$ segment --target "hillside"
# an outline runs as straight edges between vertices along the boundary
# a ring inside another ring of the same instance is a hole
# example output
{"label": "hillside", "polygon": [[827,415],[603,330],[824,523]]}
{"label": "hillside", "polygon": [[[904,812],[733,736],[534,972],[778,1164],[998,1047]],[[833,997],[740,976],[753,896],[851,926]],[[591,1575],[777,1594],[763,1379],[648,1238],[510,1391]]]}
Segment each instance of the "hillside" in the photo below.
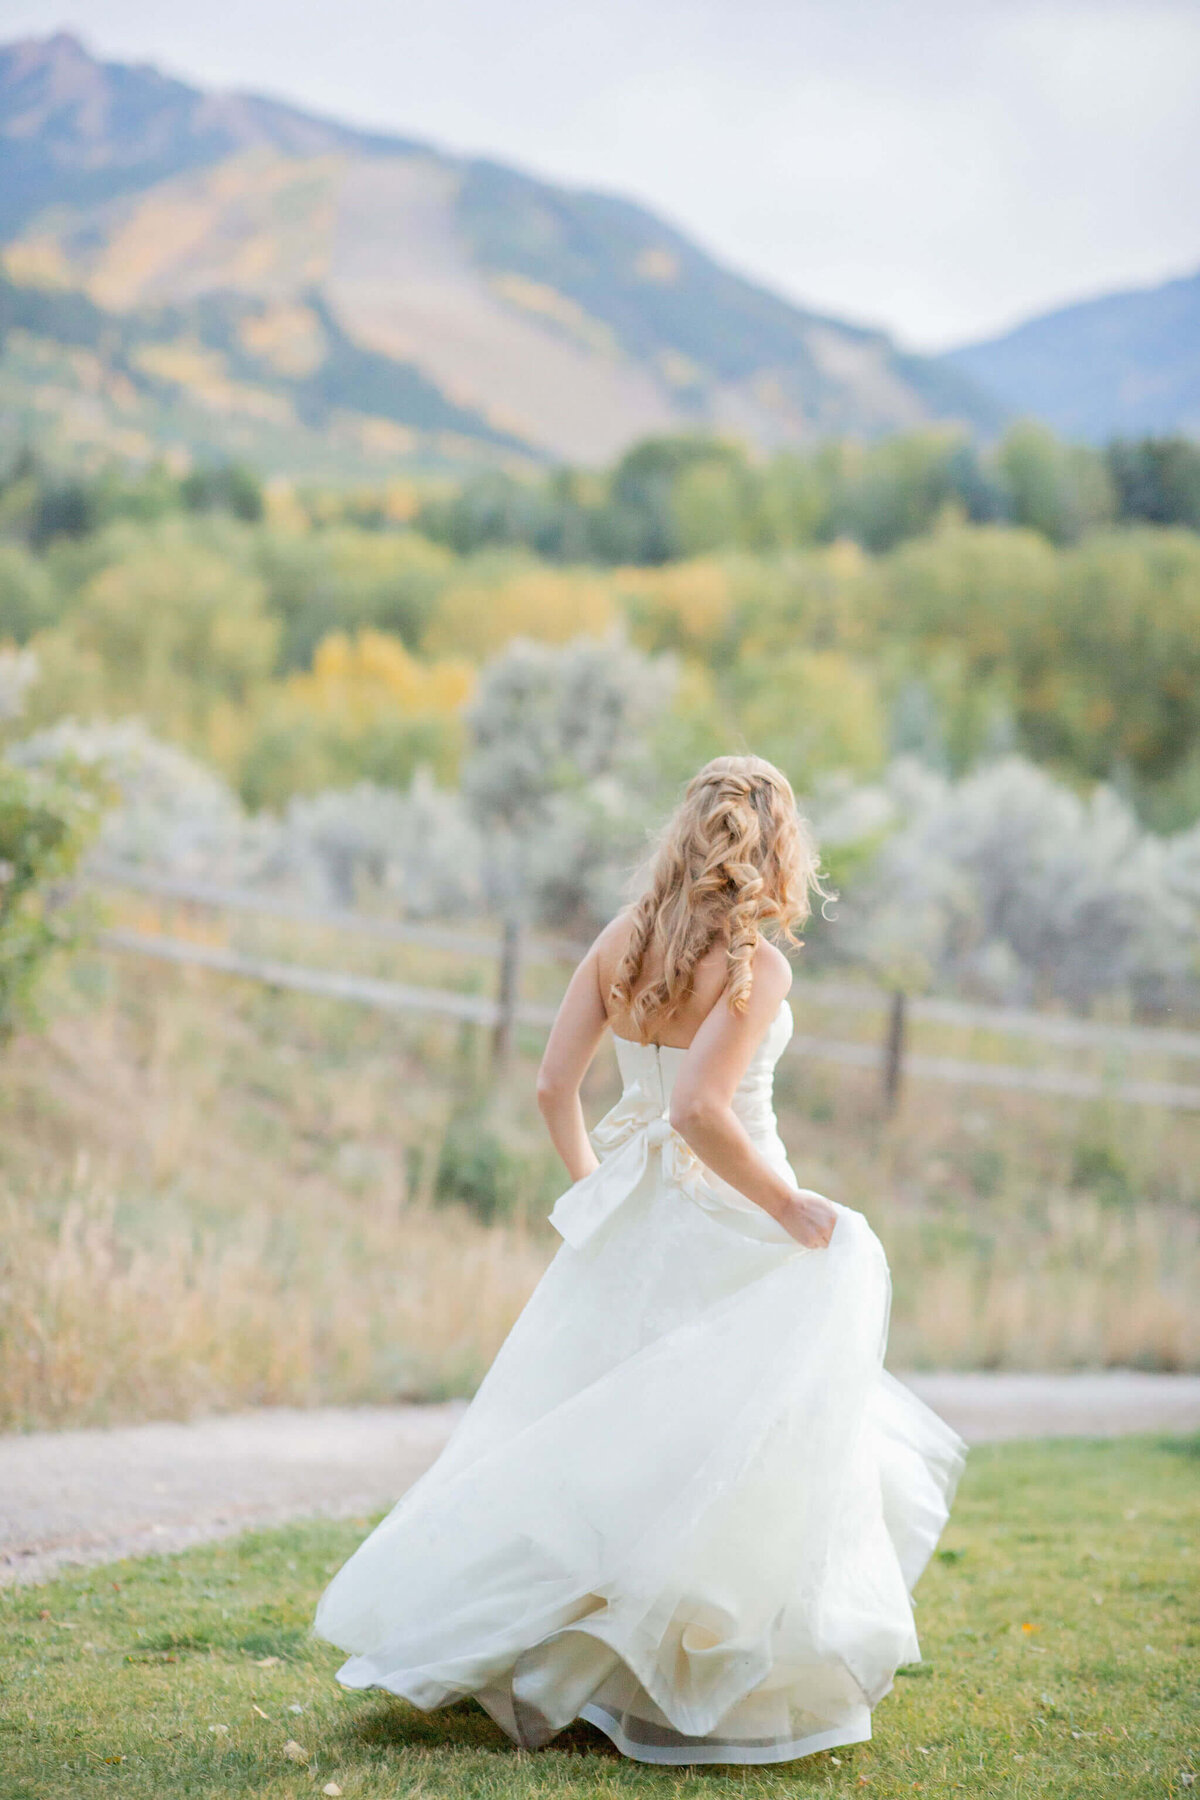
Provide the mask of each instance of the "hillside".
{"label": "hillside", "polygon": [[63,34],[0,48],[0,239],[6,287],[0,300],[0,402],[15,425],[69,444],[235,451],[276,465],[481,455],[604,461],[641,434],[696,426],[730,432],[772,448],[835,433],[874,435],[940,418],[993,429],[1001,410],[953,365],[902,353],[884,334],[801,309],[730,272],[653,214],[621,198],[558,188],[490,161],[457,158],[403,138],[364,133],[257,96],[207,94],[147,67],[100,63],[74,38]]}
{"label": "hillside", "polygon": [[943,359],[946,368],[986,387],[1012,412],[1035,414],[1065,435],[1099,442],[1111,437],[1181,434],[1200,438],[1200,271],[1154,287],[1112,294],[1055,311],[1029,321],[1008,334],[952,352]]}

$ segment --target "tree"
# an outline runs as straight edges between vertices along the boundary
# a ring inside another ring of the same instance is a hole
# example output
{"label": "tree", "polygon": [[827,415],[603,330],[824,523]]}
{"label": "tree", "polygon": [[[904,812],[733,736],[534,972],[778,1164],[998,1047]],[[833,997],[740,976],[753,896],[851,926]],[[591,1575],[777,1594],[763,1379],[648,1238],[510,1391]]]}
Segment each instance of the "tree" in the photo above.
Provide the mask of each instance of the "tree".
{"label": "tree", "polygon": [[0,648],[0,727],[18,718],[24,710],[26,691],[38,678],[38,659],[29,649],[18,651],[8,648]]}
{"label": "tree", "polygon": [[[611,479],[609,517],[604,527],[611,540],[606,547],[613,560],[660,563],[687,552],[680,530],[679,496],[681,484],[689,477],[695,479],[701,469],[724,472],[723,488],[744,466],[744,455],[738,446],[694,433],[644,439],[625,453],[616,466]],[[695,503],[685,501],[685,518],[694,519]]]}
{"label": "tree", "polygon": [[[75,941],[77,910],[63,904],[60,884],[70,875],[97,829],[101,811],[99,786],[69,764],[48,768],[28,767],[0,758],[0,1045],[36,1014],[37,990],[53,958]],[[34,671],[31,653],[0,653],[0,722],[20,714],[24,691]]]}
{"label": "tree", "polygon": [[1138,520],[1160,525],[1182,525],[1200,531],[1200,445],[1183,437],[1149,438],[1138,440],[1115,440],[1107,446],[1106,461],[1116,491],[1118,512],[1121,519]]}
{"label": "tree", "polygon": [[630,567],[616,572],[620,595],[638,647],[650,652],[673,651],[710,660],[727,644],[734,611],[734,585],[725,563],[712,556],[647,568]]}
{"label": "tree", "polygon": [[318,645],[311,671],[293,672],[283,681],[260,690],[254,706],[231,723],[241,728],[235,757],[243,799],[253,806],[281,805],[294,795],[348,787],[363,779],[392,788],[406,785],[418,767],[429,764],[443,780],[456,773],[461,743],[461,710],[475,683],[472,665],[455,659],[431,661],[414,657],[397,637],[365,629],[352,636],[333,632]]}
{"label": "tree", "polygon": [[[547,568],[531,562],[513,568],[507,558],[498,568],[468,571],[445,588],[424,638],[424,649],[436,654],[474,657],[481,660],[501,652],[512,639],[529,637],[545,643],[562,643],[579,636],[601,637],[616,625],[618,617],[610,580],[600,573],[587,570]],[[492,572],[493,580],[479,579]]]}
{"label": "tree", "polygon": [[410,918],[445,918],[483,909],[483,857],[479,830],[457,791],[438,787],[428,769],[421,768],[404,791],[364,782],[344,790],[331,790],[290,801],[280,826],[276,865],[289,881],[318,896],[324,903],[346,907],[390,902]]}
{"label": "tree", "polygon": [[1009,513],[1014,522],[1039,532],[1055,544],[1073,543],[1087,531],[1112,520],[1116,501],[1105,458],[1088,447],[1063,443],[1047,427],[1028,419],[1009,428],[998,449],[996,463],[1009,497]]}
{"label": "tree", "polygon": [[795,785],[808,785],[817,774],[835,769],[848,769],[859,775],[873,774],[883,765],[885,750],[884,716],[874,675],[866,665],[837,650],[796,649],[768,658],[743,660],[739,672],[735,717],[748,747],[785,769]]}
{"label": "tree", "polygon": [[79,783],[40,771],[26,771],[0,760],[0,1045],[22,1024],[35,1017],[38,988],[52,959],[76,941],[75,912],[62,905],[57,886],[70,874],[95,830],[99,809],[98,798],[81,790]]}
{"label": "tree", "polygon": [[677,556],[696,556],[745,543],[753,528],[753,482],[742,458],[730,452],[688,464],[676,477],[672,485],[671,506]]}
{"label": "tree", "polygon": [[256,522],[263,517],[264,505],[261,483],[253,472],[241,464],[226,463],[220,465],[198,469],[186,476],[180,484],[181,497],[186,508],[195,512],[223,511],[248,522]]}
{"label": "tree", "polygon": [[155,737],[140,719],[83,724],[67,718],[10,746],[10,765],[50,781],[63,768],[87,791],[102,791],[109,799],[98,829],[98,849],[116,861],[153,865],[176,873],[239,881],[251,879],[263,857],[263,835],[248,823],[234,795],[219,775],[188,753]]}
{"label": "tree", "polygon": [[1142,830],[1130,808],[1107,786],[1084,798],[1023,758],[1008,756],[954,783],[908,760],[893,764],[881,789],[856,794],[837,793],[815,810],[823,842],[845,840],[855,829],[877,847],[847,889],[838,934],[839,948],[893,984],[964,991],[1021,1003],[1059,1000],[1081,1008],[1103,993],[1124,992],[1152,1004],[1196,981],[1200,917],[1200,832],[1166,840]]}
{"label": "tree", "polygon": [[444,548],[413,532],[391,533],[340,526],[307,533],[271,531],[258,535],[254,548],[255,567],[266,583],[269,610],[282,621],[277,667],[281,672],[308,667],[319,642],[332,632],[371,629],[399,637],[411,651],[419,647],[439,594],[455,570],[454,560]]}
{"label": "tree", "polygon": [[[483,861],[479,835],[458,791],[438,787],[427,769],[420,769],[405,788],[362,782],[292,799],[282,813],[247,814],[220,775],[183,751],[154,737],[139,720],[82,725],[67,720],[18,742],[11,750],[13,768],[47,779],[63,767],[90,789],[101,789],[112,798],[100,825],[97,849],[107,860],[149,867],[183,878],[269,889],[326,905],[390,907],[415,917],[478,913],[483,904]],[[4,664],[0,657],[0,695]]]}
{"label": "tree", "polygon": [[35,550],[43,549],[57,538],[81,538],[95,530],[100,521],[101,514],[94,485],[80,479],[69,479],[62,481],[45,481],[39,484],[33,506],[29,529],[30,543]]}
{"label": "tree", "polygon": [[613,898],[613,868],[639,839],[654,801],[655,772],[648,750],[648,735],[669,703],[675,672],[665,658],[653,662],[619,641],[581,638],[557,650],[520,639],[485,667],[466,717],[472,747],[463,768],[463,797],[486,842],[492,898],[503,912],[567,923],[579,914],[607,910]]}
{"label": "tree", "polygon": [[217,702],[244,703],[256,685],[270,676],[275,661],[280,623],[267,612],[264,583],[227,556],[180,531],[166,530],[130,538],[128,551],[103,565],[86,583],[61,629],[81,658],[96,658],[103,671],[103,707],[108,713],[138,712],[166,733],[201,735]]}
{"label": "tree", "polygon": [[1027,607],[1024,628],[1015,638],[1010,651],[1018,674],[1019,718],[1025,745],[1042,760],[1059,759],[1092,778],[1121,779],[1130,773],[1138,784],[1161,782],[1179,770],[1200,741],[1200,540],[1186,531],[1143,528],[1094,535],[1061,558],[1054,609],[1039,621]]}
{"label": "tree", "polygon": [[58,615],[60,604],[54,585],[43,563],[20,545],[13,543],[0,543],[0,645],[7,641],[23,645],[39,630],[53,623]]}
{"label": "tree", "polygon": [[831,523],[834,533],[850,536],[867,549],[878,553],[929,530],[942,511],[957,498],[953,474],[959,466],[960,438],[955,431],[924,430],[897,436],[872,446],[856,459],[845,458],[831,505]]}

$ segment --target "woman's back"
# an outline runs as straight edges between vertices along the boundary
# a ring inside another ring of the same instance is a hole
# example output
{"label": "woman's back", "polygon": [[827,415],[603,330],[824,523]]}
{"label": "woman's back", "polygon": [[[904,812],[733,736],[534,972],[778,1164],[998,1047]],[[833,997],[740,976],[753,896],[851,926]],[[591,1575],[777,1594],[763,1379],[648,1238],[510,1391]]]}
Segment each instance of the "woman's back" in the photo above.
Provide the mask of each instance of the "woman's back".
{"label": "woman's back", "polygon": [[[728,983],[728,947],[726,938],[720,937],[698,958],[693,971],[691,991],[668,1020],[648,1040],[671,1048],[687,1048],[723,993]],[[626,909],[613,920],[597,941],[596,952],[600,991],[610,1027],[617,1037],[642,1042],[628,1007],[621,1006],[612,995],[612,986],[626,952],[633,927],[632,909]],[[634,986],[635,997],[662,977],[664,964],[661,951],[653,944],[648,946]],[[756,951],[757,957],[787,962],[781,953],[763,939]]]}

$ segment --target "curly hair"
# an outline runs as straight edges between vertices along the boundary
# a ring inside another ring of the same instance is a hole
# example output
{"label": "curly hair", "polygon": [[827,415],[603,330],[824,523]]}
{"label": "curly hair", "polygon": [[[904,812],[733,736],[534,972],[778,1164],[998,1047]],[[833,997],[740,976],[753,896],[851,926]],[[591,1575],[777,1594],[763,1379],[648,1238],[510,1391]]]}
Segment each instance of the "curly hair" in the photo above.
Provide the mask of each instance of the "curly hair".
{"label": "curly hair", "polygon": [[[775,766],[753,755],[716,757],[691,778],[680,804],[663,831],[645,876],[646,887],[633,907],[630,937],[610,988],[611,1003],[627,1012],[643,1043],[653,1029],[670,1018],[693,992],[695,965],[719,937],[726,936],[729,1003],[738,1013],[746,1009],[752,985],[752,957],[763,928],[797,947],[795,928],[809,916],[811,892],[832,898],[821,882],[818,852],[810,828],[798,812],[790,782]],[[634,992],[651,944],[662,952],[662,974],[638,993]]]}

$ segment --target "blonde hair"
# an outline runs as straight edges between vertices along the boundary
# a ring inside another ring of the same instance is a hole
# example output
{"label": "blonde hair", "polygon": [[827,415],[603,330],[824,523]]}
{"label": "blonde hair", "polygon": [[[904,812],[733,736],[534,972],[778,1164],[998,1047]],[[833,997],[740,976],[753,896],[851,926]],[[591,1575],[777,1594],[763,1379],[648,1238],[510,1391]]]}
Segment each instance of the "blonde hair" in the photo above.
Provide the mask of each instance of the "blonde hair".
{"label": "blonde hair", "polygon": [[[692,778],[677,809],[665,827],[645,877],[646,887],[632,909],[632,931],[609,992],[612,1003],[627,1012],[642,1042],[658,1024],[669,1019],[692,993],[697,962],[720,936],[726,935],[729,1003],[737,1013],[746,1009],[752,986],[752,957],[764,927],[794,946],[800,945],[794,929],[809,916],[811,891],[830,897],[821,883],[818,852],[809,826],[799,815],[790,782],[775,766],[753,755],[716,757]],[[634,990],[651,944],[662,952],[662,974],[635,995]]]}

